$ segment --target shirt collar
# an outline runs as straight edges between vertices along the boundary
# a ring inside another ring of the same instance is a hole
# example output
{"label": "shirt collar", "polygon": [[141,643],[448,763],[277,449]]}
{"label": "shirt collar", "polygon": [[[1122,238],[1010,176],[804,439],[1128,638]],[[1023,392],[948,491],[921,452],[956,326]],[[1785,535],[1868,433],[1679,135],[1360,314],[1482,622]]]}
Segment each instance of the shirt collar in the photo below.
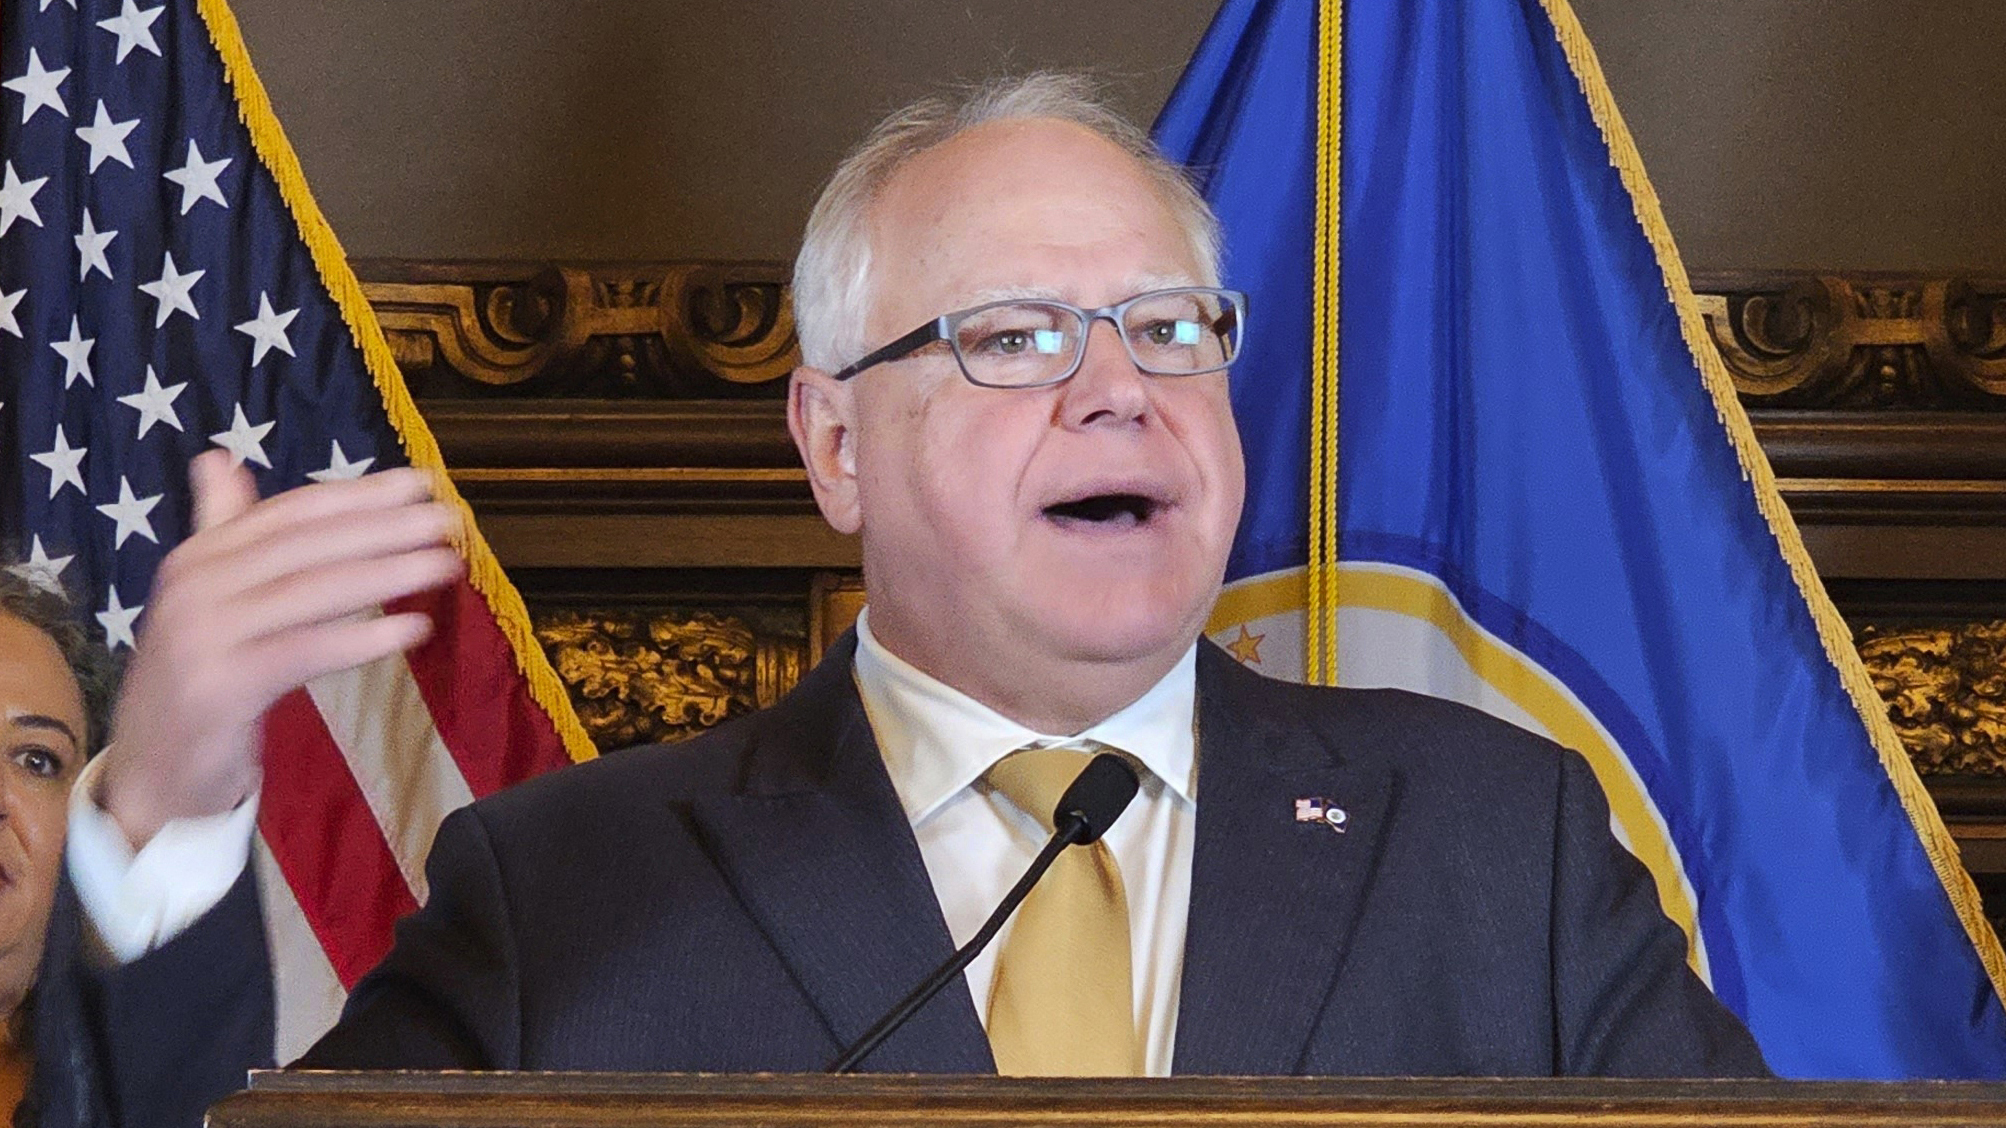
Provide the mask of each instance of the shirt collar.
{"label": "shirt collar", "polygon": [[1186,802],[1194,801],[1196,768],[1193,722],[1195,703],[1195,644],[1166,675],[1137,700],[1079,734],[1038,734],[910,665],[879,643],[870,630],[868,607],[858,618],[854,676],[882,757],[908,819],[917,826],[963,789],[969,787],[1001,757],[1026,745],[1050,745],[1092,739],[1118,748],[1136,758]]}

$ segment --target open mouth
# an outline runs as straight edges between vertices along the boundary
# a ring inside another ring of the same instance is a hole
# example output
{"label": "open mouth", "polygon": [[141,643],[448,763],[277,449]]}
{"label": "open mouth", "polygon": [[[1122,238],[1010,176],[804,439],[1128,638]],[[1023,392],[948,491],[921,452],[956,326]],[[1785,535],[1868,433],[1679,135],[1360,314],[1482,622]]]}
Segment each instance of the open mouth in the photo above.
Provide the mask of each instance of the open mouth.
{"label": "open mouth", "polygon": [[1132,528],[1146,525],[1166,507],[1162,501],[1140,494],[1119,492],[1093,495],[1046,506],[1042,511],[1047,518],[1062,524],[1079,524],[1107,528]]}

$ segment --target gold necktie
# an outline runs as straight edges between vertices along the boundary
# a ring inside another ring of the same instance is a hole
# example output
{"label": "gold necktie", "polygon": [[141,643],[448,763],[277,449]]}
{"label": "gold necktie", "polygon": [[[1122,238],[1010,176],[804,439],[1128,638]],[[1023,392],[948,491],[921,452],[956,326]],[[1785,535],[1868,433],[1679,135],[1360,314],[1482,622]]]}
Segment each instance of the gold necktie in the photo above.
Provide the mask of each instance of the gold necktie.
{"label": "gold necktie", "polygon": [[[1141,1051],[1134,1024],[1129,924],[1126,897],[1117,863],[1105,841],[1066,849],[1018,909],[1008,937],[997,958],[988,1007],[987,1030],[999,1073],[1008,1076],[1130,1076],[1142,1074]],[[995,789],[1051,832],[1053,808],[1092,756],[1074,747],[1018,750],[991,767],[984,778]]]}

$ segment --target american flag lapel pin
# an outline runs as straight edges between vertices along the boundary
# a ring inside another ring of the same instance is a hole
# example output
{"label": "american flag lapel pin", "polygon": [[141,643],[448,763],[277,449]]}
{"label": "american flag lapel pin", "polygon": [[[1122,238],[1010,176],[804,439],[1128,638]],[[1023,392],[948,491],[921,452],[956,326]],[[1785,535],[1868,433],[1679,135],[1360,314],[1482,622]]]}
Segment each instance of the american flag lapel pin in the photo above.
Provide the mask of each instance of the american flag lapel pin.
{"label": "american flag lapel pin", "polygon": [[1346,812],[1331,801],[1320,797],[1304,797],[1295,800],[1295,821],[1300,824],[1320,824],[1330,827],[1335,833],[1345,834],[1348,817]]}

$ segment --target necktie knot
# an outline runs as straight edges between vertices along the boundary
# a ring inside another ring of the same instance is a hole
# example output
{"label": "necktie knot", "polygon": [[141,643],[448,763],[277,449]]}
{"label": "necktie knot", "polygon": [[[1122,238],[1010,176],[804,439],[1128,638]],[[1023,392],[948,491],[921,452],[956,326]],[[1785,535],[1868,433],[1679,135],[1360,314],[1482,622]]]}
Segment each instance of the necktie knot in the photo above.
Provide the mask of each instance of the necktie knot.
{"label": "necktie knot", "polygon": [[1053,816],[1057,805],[1070,785],[1092,759],[1092,752],[1078,745],[1061,745],[1050,747],[1026,747],[1008,754],[989,768],[984,777],[988,784],[1017,807],[1037,820],[1047,833],[1055,831]]}

